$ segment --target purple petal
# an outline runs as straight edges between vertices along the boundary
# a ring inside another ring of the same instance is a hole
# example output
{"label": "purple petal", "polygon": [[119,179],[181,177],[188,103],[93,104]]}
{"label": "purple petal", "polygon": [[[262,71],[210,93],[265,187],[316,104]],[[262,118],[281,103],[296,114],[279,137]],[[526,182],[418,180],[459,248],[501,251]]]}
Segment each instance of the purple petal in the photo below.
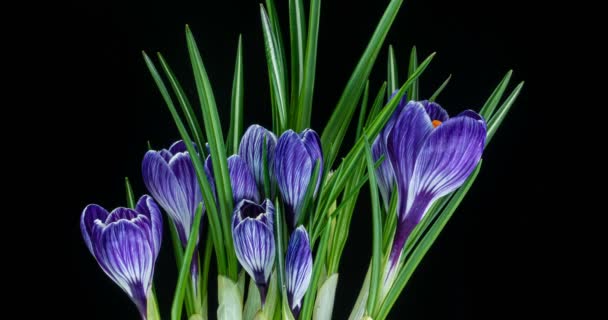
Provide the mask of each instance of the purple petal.
{"label": "purple petal", "polygon": [[286,217],[288,225],[294,228],[299,216],[304,196],[310,181],[313,168],[313,163],[308,150],[298,135],[293,130],[289,130],[282,134],[277,143],[275,154],[274,171],[279,189],[284,203],[286,207]]}
{"label": "purple petal", "polygon": [[[171,153],[174,155],[178,153],[186,152],[188,151],[185,142],[182,140],[178,140],[170,146],[169,151]],[[193,145],[196,151],[198,152],[198,148],[196,144],[194,142]]]}
{"label": "purple petal", "polygon": [[114,209],[108,216],[104,222],[105,225],[107,225],[120,220],[130,220],[128,221],[135,219],[139,214],[138,212],[133,209],[121,207]]}
{"label": "purple petal", "polygon": [[271,273],[275,255],[275,247],[273,230],[261,221],[246,217],[233,229],[233,238],[236,255],[240,263],[247,272],[259,286],[267,284]]}
{"label": "purple petal", "polygon": [[485,128],[486,124],[486,123],[483,117],[479,114],[474,111],[469,109],[469,110],[462,111],[461,113],[456,116],[457,117],[468,117],[478,121],[481,121],[483,124]]}
{"label": "purple petal", "polygon": [[324,162],[322,151],[321,143],[320,139],[318,135],[314,130],[310,129],[305,129],[300,135],[301,138],[309,154],[312,161],[313,167],[313,171],[317,161],[319,161],[319,172],[314,193],[315,197],[319,188],[323,174],[323,168]]}
{"label": "purple petal", "polygon": [[103,222],[106,220],[109,214],[107,210],[100,206],[95,204],[91,204],[86,206],[82,213],[81,217],[80,226],[84,241],[87,247],[92,254],[93,250],[91,240],[92,229],[96,220]]}
{"label": "purple petal", "polygon": [[423,143],[433,128],[431,121],[422,104],[413,101],[408,103],[401,113],[389,135],[387,141],[387,150],[395,176],[399,198],[399,203],[398,216],[402,218],[405,213],[408,194],[408,189],[417,156]]}
{"label": "purple petal", "polygon": [[384,159],[375,172],[377,178],[377,182],[383,201],[386,210],[390,209],[389,208],[391,196],[394,184],[394,174],[391,163],[389,159],[385,140],[382,135],[378,135],[375,140],[372,146],[372,153],[374,162],[377,162],[384,154]]}
{"label": "purple petal", "polygon": [[252,200],[257,203],[259,202],[259,194],[255,180],[246,162],[238,155],[232,155],[227,160],[232,189],[234,205],[244,199]]}
{"label": "purple petal", "polygon": [[[397,119],[406,106],[408,105],[407,96],[408,95],[404,94],[398,104],[393,113],[387,122],[385,126],[381,131],[380,135],[387,139]],[[398,92],[400,90],[395,90],[392,94],[390,100],[389,98],[389,102],[393,99]]]}
{"label": "purple petal", "polygon": [[136,206],[136,211],[140,214],[146,216],[150,220],[151,238],[151,244],[156,257],[159,252],[161,246],[162,238],[162,217],[161,212],[158,206],[151,196],[143,195],[139,200]]}
{"label": "purple petal", "polygon": [[443,122],[447,121],[449,118],[448,113],[438,104],[434,102],[430,102],[426,100],[422,101],[421,102],[425,109],[431,120],[432,121],[437,120]]}
{"label": "purple petal", "polygon": [[152,151],[148,151],[145,155],[142,165],[142,174],[144,182],[148,190],[155,199],[166,212],[175,224],[182,243],[187,243],[187,235],[191,227],[193,214],[190,208],[190,203],[183,189],[174,172],[166,161],[156,152]]}
{"label": "purple petal", "polygon": [[137,306],[142,315],[146,315],[147,295],[151,287],[155,260],[155,256],[146,232],[134,223],[127,220],[119,220],[103,228],[99,223],[93,228],[94,254],[98,262],[107,275],[123,289],[131,298]]}
{"label": "purple petal", "polygon": [[435,199],[453,191],[461,186],[475,168],[481,157],[484,146],[486,134],[485,122],[468,116],[458,116],[445,122],[435,129],[425,142],[417,159],[410,186],[408,198],[408,207],[412,206],[414,198],[421,194],[430,194]]}
{"label": "purple petal", "polygon": [[285,263],[286,288],[290,307],[296,318],[301,307],[301,303],[310,283],[312,270],[312,254],[308,234],[303,226],[299,226],[291,235],[287,251]]}
{"label": "purple petal", "polygon": [[[255,124],[250,126],[244,134],[240,142],[238,154],[248,165],[255,179],[259,191],[263,193],[264,191],[264,165],[263,161],[264,141],[266,140],[267,153],[268,173],[271,180],[274,176],[273,171],[274,155],[274,151],[276,146],[277,140],[276,136],[270,131],[258,125]],[[268,197],[272,195],[264,195]]]}
{"label": "purple petal", "polygon": [[176,153],[169,163],[169,166],[173,172],[185,196],[187,203],[188,212],[191,214],[191,219],[193,219],[199,204],[203,202],[202,195],[198,182],[195,169],[189,154],[188,152]]}
{"label": "purple petal", "polygon": [[168,163],[173,156],[173,154],[167,150],[165,149],[161,149],[163,150],[158,151],[159,155]]}

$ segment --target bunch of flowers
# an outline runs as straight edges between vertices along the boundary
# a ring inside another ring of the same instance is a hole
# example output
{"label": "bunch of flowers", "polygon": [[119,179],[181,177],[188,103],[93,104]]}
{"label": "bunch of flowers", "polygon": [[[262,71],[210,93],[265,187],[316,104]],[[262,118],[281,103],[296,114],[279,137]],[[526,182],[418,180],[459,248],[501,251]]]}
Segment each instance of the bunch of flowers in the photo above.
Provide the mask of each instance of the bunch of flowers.
{"label": "bunch of flowers", "polygon": [[[276,10],[271,0],[261,10],[272,101],[272,130],[253,124],[243,133],[243,98],[244,84],[241,42],[239,37],[233,82],[230,126],[226,136],[219,121],[214,94],[192,32],[187,28],[186,37],[197,90],[203,125],[181,85],[162,55],[158,55],[159,68],[144,52],[144,59],[172,115],[182,139],[165,149],[148,151],[143,157],[142,176],[148,192],[136,202],[127,179],[128,207],[108,211],[99,205],[89,204],[81,214],[81,228],[84,242],[103,270],[131,298],[143,319],[161,319],[153,288],[155,262],[162,246],[163,225],[170,230],[172,246],[179,271],[170,319],[205,319],[209,317],[208,286],[211,257],[215,256],[217,267],[217,319],[331,319],[341,260],[353,213],[368,215],[371,222],[372,255],[368,257],[357,257],[369,262],[369,268],[349,319],[385,319],[416,268],[471,186],[480,169],[482,154],[523,87],[520,83],[506,99],[502,99],[512,73],[505,76],[479,112],[465,110],[452,118],[435,100],[448,83],[449,78],[426,100],[419,100],[418,79],[433,58],[432,54],[419,64],[415,48],[411,51],[406,81],[400,85],[394,52],[389,48],[388,78],[372,101],[368,78],[402,1],[391,0],[321,136],[310,127],[315,76],[320,0],[311,0],[309,12],[305,13],[302,0],[289,0],[289,65]],[[356,122],[355,142],[340,162],[335,161],[351,122]],[[362,186],[370,185],[372,212],[358,212],[355,206]],[[356,121],[352,121],[357,109],[359,114]]]}

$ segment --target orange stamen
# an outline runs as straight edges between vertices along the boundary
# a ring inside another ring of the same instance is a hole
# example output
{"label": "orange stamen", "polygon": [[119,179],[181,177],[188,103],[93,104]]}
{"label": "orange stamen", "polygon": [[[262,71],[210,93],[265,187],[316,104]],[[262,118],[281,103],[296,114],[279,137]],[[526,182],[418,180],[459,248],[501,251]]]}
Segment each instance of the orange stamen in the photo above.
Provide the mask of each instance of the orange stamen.
{"label": "orange stamen", "polygon": [[436,128],[440,125],[442,124],[442,122],[438,120],[433,120],[432,123],[433,127]]}

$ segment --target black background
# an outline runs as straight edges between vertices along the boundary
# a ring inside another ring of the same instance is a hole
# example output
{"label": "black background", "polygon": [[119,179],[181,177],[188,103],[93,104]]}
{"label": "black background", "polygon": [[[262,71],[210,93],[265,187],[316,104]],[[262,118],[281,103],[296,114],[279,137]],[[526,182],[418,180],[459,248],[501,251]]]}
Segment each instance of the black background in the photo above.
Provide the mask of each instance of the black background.
{"label": "black background", "polygon": [[[552,52],[546,45],[554,36],[550,27],[536,20],[538,16],[522,1],[497,2],[406,0],[386,41],[371,78],[371,88],[374,93],[385,78],[387,45],[392,44],[396,50],[401,80],[405,78],[408,55],[412,44],[417,46],[420,59],[436,50],[437,55],[421,81],[421,95],[426,98],[451,73],[453,80],[438,100],[452,115],[466,108],[478,109],[508,70],[514,69],[514,82],[527,81],[522,94],[484,155],[484,166],[475,185],[420,266],[393,309],[390,319],[470,319],[530,313],[547,281],[544,271],[537,263],[546,256],[548,242],[535,222],[549,215],[543,204],[550,177],[544,168],[546,152],[552,143],[547,132],[549,117],[539,104],[545,92],[549,76],[542,72],[552,61]],[[137,196],[146,192],[140,177],[140,165],[148,140],[156,147],[165,147],[178,138],[177,130],[141,58],[141,49],[151,53],[162,52],[185,84],[187,93],[196,101],[185,42],[184,25],[189,24],[195,34],[210,76],[223,123],[228,123],[231,84],[238,34],[244,34],[245,125],[256,123],[271,125],[267,73],[257,1],[223,1],[119,2],[85,1],[71,3],[55,22],[60,27],[53,42],[61,51],[56,80],[64,99],[54,111],[53,134],[76,158],[56,169],[69,187],[54,203],[63,209],[57,217],[68,263],[62,265],[69,288],[61,298],[61,306],[67,307],[62,315],[85,315],[89,319],[135,319],[136,311],[124,293],[103,274],[82,242],[78,223],[81,211],[88,203],[97,203],[107,208],[125,205],[123,177],[130,176]],[[324,1],[322,7],[312,127],[321,132],[388,1]],[[353,304],[363,279],[371,247],[368,191],[364,188],[351,227],[351,235],[342,259],[334,319],[345,319]],[[166,237],[157,265],[155,279],[163,315],[168,315],[176,270]],[[286,6],[277,0],[286,33]],[[210,315],[215,313],[215,304],[210,303]]]}

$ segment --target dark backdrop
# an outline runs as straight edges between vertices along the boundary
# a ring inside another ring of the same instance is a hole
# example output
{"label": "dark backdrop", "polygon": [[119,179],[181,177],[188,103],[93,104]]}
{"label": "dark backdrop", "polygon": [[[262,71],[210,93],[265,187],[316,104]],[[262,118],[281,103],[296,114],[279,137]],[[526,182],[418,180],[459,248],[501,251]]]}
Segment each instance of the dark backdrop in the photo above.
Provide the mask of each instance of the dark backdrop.
{"label": "dark backdrop", "polygon": [[[65,95],[59,108],[54,110],[53,132],[68,143],[76,159],[61,169],[64,181],[72,186],[64,197],[58,197],[62,211],[58,217],[61,233],[67,242],[64,247],[70,263],[66,265],[69,289],[61,298],[70,315],[85,315],[89,319],[136,319],[136,312],[126,296],[103,273],[82,243],[78,222],[82,208],[89,203],[97,203],[109,208],[125,205],[123,177],[130,176],[137,195],[146,192],[140,177],[140,166],[148,139],[155,147],[167,146],[179,137],[167,110],[141,58],[141,51],[162,51],[194,99],[194,93],[185,42],[184,25],[189,23],[196,36],[212,82],[222,118],[227,125],[234,58],[239,32],[244,36],[245,104],[245,125],[256,123],[270,126],[268,83],[257,1],[128,1],[121,2],[81,1],[72,3],[55,22],[62,27],[53,44],[61,49],[60,84]],[[386,41],[395,47],[402,81],[405,77],[408,56],[411,45],[416,45],[421,59],[432,52],[439,53],[421,80],[421,95],[426,98],[449,74],[453,75],[451,83],[438,100],[449,112],[456,113],[466,108],[478,109],[508,70],[514,69],[514,80],[527,82],[522,94],[485,153],[484,167],[475,185],[420,266],[395,306],[390,318],[427,319],[447,319],[492,318],[499,315],[518,315],[534,304],[544,282],[541,271],[536,262],[544,254],[531,222],[547,214],[537,200],[545,191],[547,178],[542,166],[547,144],[539,143],[545,136],[546,114],[536,105],[544,82],[531,71],[539,68],[544,44],[549,36],[533,26],[530,11],[523,0],[499,2],[413,0],[406,1]],[[321,132],[347,80],[375,27],[388,1],[323,1],[312,127]],[[371,248],[369,193],[365,188],[353,219],[350,238],[343,256],[334,319],[346,319],[362,282]],[[168,316],[176,271],[167,236],[156,268],[156,285],[163,314]],[[371,88],[374,93],[386,77],[386,46],[382,51],[372,77]],[[286,23],[286,5],[278,4],[282,19]]]}

